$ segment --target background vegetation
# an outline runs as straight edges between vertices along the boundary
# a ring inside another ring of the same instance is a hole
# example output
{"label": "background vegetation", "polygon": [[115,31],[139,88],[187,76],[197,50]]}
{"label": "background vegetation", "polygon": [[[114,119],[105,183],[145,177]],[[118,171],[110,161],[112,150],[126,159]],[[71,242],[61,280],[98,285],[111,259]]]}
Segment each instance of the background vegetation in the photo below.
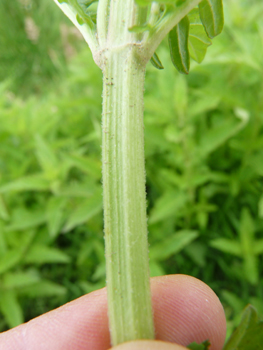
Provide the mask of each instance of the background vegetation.
{"label": "background vegetation", "polygon": [[[0,311],[0,330],[5,330],[104,285],[105,277],[102,209],[100,149],[101,87],[101,73],[93,62],[87,47],[76,31],[51,0],[1,0],[0,5]],[[249,302],[256,306],[263,317],[263,234],[263,4],[261,0],[227,0],[225,4],[225,32],[216,39],[202,65],[193,64],[189,76],[179,75],[169,62],[167,46],[163,45],[158,52],[165,69],[159,72],[149,64],[147,72],[145,95],[145,141],[149,222],[150,266],[152,275],[183,273],[198,277],[211,286],[224,304],[230,332],[239,320],[241,310]]]}

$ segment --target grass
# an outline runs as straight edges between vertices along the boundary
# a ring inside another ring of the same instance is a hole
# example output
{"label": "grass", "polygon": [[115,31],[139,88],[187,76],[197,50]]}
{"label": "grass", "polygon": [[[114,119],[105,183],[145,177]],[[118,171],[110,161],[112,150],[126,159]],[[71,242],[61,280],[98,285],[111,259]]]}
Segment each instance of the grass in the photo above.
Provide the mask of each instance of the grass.
{"label": "grass", "polygon": [[[224,304],[230,330],[237,324],[241,309],[249,302],[255,305],[263,317],[263,283],[260,277],[263,266],[262,257],[263,203],[263,116],[263,79],[263,29],[262,24],[263,6],[261,1],[229,0],[226,4],[226,26],[223,34],[215,41],[202,65],[193,64],[188,77],[177,74],[169,61],[167,46],[163,44],[158,53],[165,68],[161,73],[149,65],[147,69],[145,96],[145,137],[151,274],[184,273],[200,278],[214,289]],[[16,15],[19,19],[14,26],[0,25],[1,50],[0,59],[0,143],[0,260],[1,298],[9,302],[1,304],[0,328],[6,329],[104,285],[105,273],[101,202],[101,145],[100,126],[101,104],[101,73],[94,65],[88,51],[63,19],[52,2],[38,1],[41,10],[20,8]],[[42,33],[49,27],[51,33],[34,44],[28,39],[23,22],[27,16],[32,17]],[[1,1],[0,18],[13,12],[8,1]],[[60,30],[61,26],[68,35],[69,42],[64,40]],[[47,17],[52,19],[53,26],[48,25]],[[25,56],[29,59],[30,64],[25,65]]]}

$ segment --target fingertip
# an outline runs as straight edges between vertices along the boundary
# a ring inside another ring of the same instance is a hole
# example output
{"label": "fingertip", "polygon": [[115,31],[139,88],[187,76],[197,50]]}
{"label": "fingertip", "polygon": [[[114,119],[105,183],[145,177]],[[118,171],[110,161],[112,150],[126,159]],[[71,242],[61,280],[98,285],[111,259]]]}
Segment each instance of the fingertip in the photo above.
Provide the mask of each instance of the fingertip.
{"label": "fingertip", "polygon": [[211,350],[221,350],[224,344],[226,331],[226,324],[224,310],[218,298],[211,288],[201,281],[193,277],[184,275],[170,275],[152,279],[152,289],[154,314],[156,333],[156,338],[164,341],[176,343],[186,346],[193,342],[200,343],[208,339],[211,343]]}
{"label": "fingertip", "polygon": [[175,344],[161,341],[139,340],[141,341],[134,341],[121,344],[110,349],[111,350],[186,350],[186,348],[180,345]]}

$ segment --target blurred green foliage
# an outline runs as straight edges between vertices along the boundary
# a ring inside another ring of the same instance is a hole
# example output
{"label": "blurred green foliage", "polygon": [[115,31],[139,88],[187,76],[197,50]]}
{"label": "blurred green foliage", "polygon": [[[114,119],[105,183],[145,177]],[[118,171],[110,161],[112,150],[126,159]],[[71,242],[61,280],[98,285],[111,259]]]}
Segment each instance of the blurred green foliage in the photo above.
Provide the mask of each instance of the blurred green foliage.
{"label": "blurred green foliage", "polygon": [[[0,7],[0,264],[0,329],[4,330],[104,285],[105,277],[102,211],[100,130],[101,102],[101,73],[94,63],[86,46],[52,2],[44,0],[1,0]],[[219,296],[225,307],[230,332],[239,321],[240,310],[249,302],[257,307],[259,314],[263,317],[263,259],[263,61],[263,5],[261,0],[227,0],[225,4],[226,25],[223,33],[215,39],[202,65],[193,63],[189,76],[178,75],[170,63],[167,45],[163,44],[157,52],[165,68],[159,72],[149,64],[147,72],[145,94],[145,141],[151,274],[183,273],[198,277],[211,286]]]}

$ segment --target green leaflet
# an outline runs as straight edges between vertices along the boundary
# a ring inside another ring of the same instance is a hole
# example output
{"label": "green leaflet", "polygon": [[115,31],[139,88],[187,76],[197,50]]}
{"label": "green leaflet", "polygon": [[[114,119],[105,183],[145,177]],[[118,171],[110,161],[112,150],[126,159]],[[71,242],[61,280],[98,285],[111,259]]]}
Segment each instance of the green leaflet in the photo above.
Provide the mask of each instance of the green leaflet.
{"label": "green leaflet", "polygon": [[186,347],[192,350],[209,350],[211,344],[210,343],[207,339],[206,341],[205,341],[200,344],[195,343],[195,342],[190,344]]}
{"label": "green leaflet", "polygon": [[21,305],[20,305],[17,297],[17,293],[13,290],[1,290],[0,293],[0,307],[1,313],[5,316],[7,323],[10,328],[15,327],[24,322],[23,311]]}
{"label": "green leaflet", "polygon": [[189,21],[188,17],[184,17],[169,33],[169,45],[171,58],[172,62],[179,72],[185,74],[189,74],[190,64],[190,56],[188,47],[189,25]]}
{"label": "green leaflet", "polygon": [[9,217],[9,212],[8,212],[6,204],[2,195],[0,195],[0,218],[4,220],[9,220],[10,216]]}
{"label": "green leaflet", "polygon": [[263,322],[258,320],[258,315],[256,309],[251,305],[249,305],[244,309],[240,325],[236,329],[229,339],[225,345],[223,350],[263,350]]}
{"label": "green leaflet", "polygon": [[157,54],[155,52],[154,54],[150,60],[150,61],[154,67],[161,70],[161,69],[165,69],[164,68]]}
{"label": "green leaflet", "polygon": [[26,255],[23,259],[24,262],[28,264],[39,264],[58,263],[66,263],[70,262],[70,257],[59,249],[42,245],[36,243],[30,247]]}
{"label": "green leaflet", "polygon": [[81,8],[82,6],[83,11],[86,12],[88,7],[93,3],[97,1],[95,0],[77,0],[77,1],[80,6]]}
{"label": "green leaflet", "polygon": [[257,285],[259,281],[258,256],[263,253],[263,240],[255,238],[255,223],[248,209],[244,207],[241,212],[241,215],[239,229],[239,239],[233,239],[219,238],[211,241],[210,244],[213,248],[217,249],[225,253],[231,254],[237,256],[243,260],[243,274],[249,283],[253,285]]}
{"label": "green leaflet", "polygon": [[203,26],[202,22],[201,22],[198,9],[196,8],[189,13],[188,17],[190,22],[189,37],[189,43],[188,41],[190,55],[196,62],[201,63],[203,60],[206,54],[207,49],[212,43],[212,42],[207,35]]}
{"label": "green leaflet", "polygon": [[[81,8],[82,6],[82,8],[85,12],[87,8],[93,3],[97,1],[98,0],[77,0],[76,2],[78,3]],[[71,3],[71,1],[69,0],[58,0],[59,3]]]}
{"label": "green leaflet", "polygon": [[144,31],[149,31],[152,27],[150,25],[146,24],[142,25],[137,25],[130,28],[129,29],[130,32],[141,33],[146,32]]}
{"label": "green leaflet", "polygon": [[256,256],[254,252],[254,246],[256,246],[255,237],[255,224],[252,216],[251,215],[249,210],[245,206],[241,212],[239,232],[240,241],[243,255],[243,266],[245,275],[248,281],[252,284],[256,285],[259,280],[259,276],[258,265]]}
{"label": "green leaflet", "polygon": [[81,25],[85,23],[86,24],[91,28],[93,28],[94,24],[94,20],[93,22],[91,15],[93,15],[87,10],[90,5],[96,1],[93,0],[58,0],[59,3],[66,3],[72,7],[73,7],[76,12],[77,12],[76,16],[77,22]]}
{"label": "green leaflet", "polygon": [[38,282],[32,285],[27,286],[23,287],[20,288],[20,294],[25,295],[32,298],[48,297],[53,296],[61,296],[66,294],[67,290],[65,287],[51,281],[43,279]]}
{"label": "green leaflet", "polygon": [[75,227],[81,224],[86,222],[95,215],[100,212],[102,208],[102,204],[101,191],[100,189],[97,189],[92,196],[89,197],[81,201],[78,206],[74,209],[68,217],[67,221],[62,229],[63,232],[67,232],[71,230]]}
{"label": "green leaflet", "polygon": [[159,261],[164,260],[174,255],[182,250],[193,241],[198,237],[198,232],[193,230],[180,230],[172,235],[166,239],[158,242],[151,246],[149,256],[151,261]]}
{"label": "green leaflet", "polygon": [[206,31],[207,35],[211,38],[215,37],[216,36],[221,33],[223,29],[224,21],[223,7],[222,0],[202,0],[199,5],[199,9],[200,17]]}
{"label": "green leaflet", "polygon": [[5,184],[1,186],[0,187],[0,193],[4,193],[14,191],[27,191],[25,190],[32,191],[44,191],[49,189],[50,187],[50,182],[46,179],[44,174],[42,173],[36,173],[36,174],[24,176],[19,178],[18,179]]}
{"label": "green leaflet", "polygon": [[[81,23],[81,25],[85,23],[91,27],[93,27],[94,23],[91,18],[87,10],[87,7],[93,2],[87,1],[73,0],[69,0],[69,4],[75,8],[75,9],[78,13],[76,17],[77,20],[80,25]],[[88,3],[88,6],[85,4]]]}
{"label": "green leaflet", "polygon": [[16,272],[8,272],[3,275],[2,280],[2,284],[5,290],[15,289],[19,289],[25,287],[31,286],[40,281],[40,277],[39,272],[35,269],[29,269],[24,271]]}
{"label": "green leaflet", "polygon": [[242,257],[242,248],[240,242],[237,241],[224,238],[219,238],[214,240],[213,240],[210,242],[210,246],[221,251],[225,253],[234,255],[235,256]]}
{"label": "green leaflet", "polygon": [[180,73],[188,74],[190,66],[190,56],[198,63],[202,62],[206,54],[207,49],[212,43],[211,39],[222,31],[224,22],[223,9],[222,0],[203,0],[199,5],[199,9],[195,8],[175,27],[172,30],[169,34],[169,41],[171,57],[173,63]]}

